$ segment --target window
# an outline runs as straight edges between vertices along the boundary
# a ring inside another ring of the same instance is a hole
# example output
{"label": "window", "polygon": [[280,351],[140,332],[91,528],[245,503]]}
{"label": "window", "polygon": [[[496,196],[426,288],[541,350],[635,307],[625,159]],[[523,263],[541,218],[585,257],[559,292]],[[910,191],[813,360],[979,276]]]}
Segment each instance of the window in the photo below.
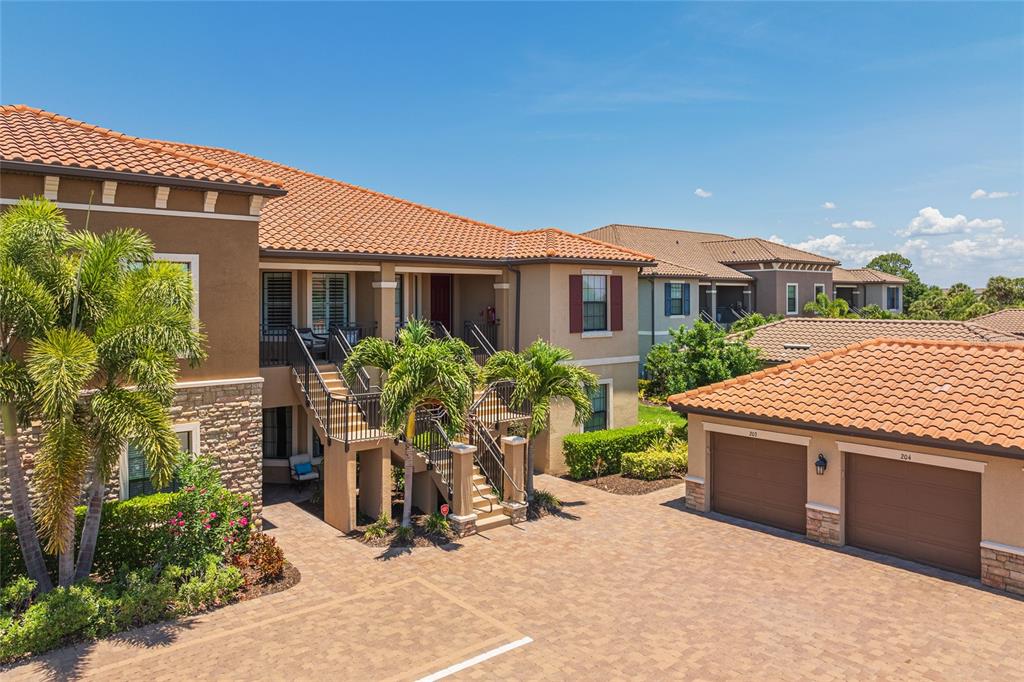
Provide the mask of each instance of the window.
{"label": "window", "polygon": [[826,294],[826,289],[824,284],[814,284],[814,292],[815,300],[820,295]]}
{"label": "window", "polygon": [[608,329],[607,311],[608,307],[608,296],[607,277],[603,275],[584,275],[582,279],[583,291],[583,331],[603,331]]}
{"label": "window", "polygon": [[[169,485],[159,490],[154,487],[150,478],[150,473],[144,453],[133,443],[129,443],[124,454],[122,464],[122,499],[126,499],[161,492],[174,492],[178,490],[179,484],[177,480],[173,480]],[[179,441],[180,451],[194,454],[198,452],[199,428],[198,424],[182,424],[173,427]]]}
{"label": "window", "polygon": [[395,303],[394,310],[396,325],[400,325],[404,320],[404,283],[402,274],[397,274],[395,277],[396,284],[395,295]]}
{"label": "window", "polygon": [[601,383],[597,387],[591,394],[590,399],[591,400],[592,412],[591,418],[584,424],[583,430],[587,432],[607,429],[609,425],[608,413],[609,383]]}
{"label": "window", "polygon": [[193,254],[154,253],[153,260],[175,263],[179,265],[185,272],[191,276],[193,292],[193,316],[195,320],[199,320],[199,255]]}
{"label": "window", "polygon": [[899,310],[901,309],[900,294],[900,287],[886,287],[886,295],[887,309],[891,311]]}
{"label": "window", "polygon": [[667,283],[665,286],[665,312],[666,316],[686,316],[690,315],[690,283]]}
{"label": "window", "polygon": [[313,273],[311,293],[312,326],[315,331],[325,331],[334,326],[346,327],[348,323],[348,275],[344,273]]}
{"label": "window", "polygon": [[265,329],[276,330],[288,329],[292,324],[292,274],[288,272],[262,272],[262,291],[261,324]]}
{"label": "window", "polygon": [[798,285],[794,283],[788,283],[786,286],[786,314],[791,315],[798,314]]}
{"label": "window", "polygon": [[287,406],[262,410],[263,422],[263,442],[262,446],[263,458],[267,459],[286,458],[292,455],[292,408]]}

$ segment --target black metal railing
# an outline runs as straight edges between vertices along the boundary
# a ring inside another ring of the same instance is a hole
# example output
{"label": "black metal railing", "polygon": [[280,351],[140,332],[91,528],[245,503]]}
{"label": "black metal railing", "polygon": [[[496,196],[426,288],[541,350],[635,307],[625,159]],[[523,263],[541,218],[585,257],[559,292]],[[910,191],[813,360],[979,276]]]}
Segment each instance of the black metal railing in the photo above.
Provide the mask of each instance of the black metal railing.
{"label": "black metal railing", "polygon": [[291,328],[276,328],[260,327],[259,361],[261,367],[288,365],[288,342],[291,332]]}
{"label": "black metal railing", "polygon": [[511,381],[498,381],[489,385],[470,407],[470,415],[480,420],[484,424],[497,426],[500,422],[527,419],[531,412],[532,408],[528,401],[522,405],[514,405],[513,394],[516,384]]}
{"label": "black metal railing", "polygon": [[428,322],[435,337],[439,339],[452,338],[452,336],[446,325],[439,321],[431,320]]}
{"label": "black metal railing", "polygon": [[329,335],[327,355],[327,359],[336,366],[350,392],[355,393],[379,393],[379,387],[372,384],[370,376],[364,367],[359,367],[354,378],[354,382],[350,382],[342,371],[344,365],[353,352],[355,344],[351,343],[349,335],[344,328],[332,328]]}
{"label": "black metal railing", "polygon": [[463,335],[463,340],[474,351],[474,355],[488,358],[496,352],[498,344],[498,321],[479,324],[468,320],[464,322]]}
{"label": "black metal railing", "polygon": [[337,332],[345,336],[351,346],[358,344],[363,338],[376,336],[377,332],[377,323],[374,321],[362,324],[330,325],[327,329],[314,327],[314,331],[321,333],[332,333]]}
{"label": "black metal railing", "polygon": [[412,445],[426,456],[430,468],[437,472],[447,487],[449,500],[452,500],[453,484],[453,466],[451,450],[452,442],[447,431],[449,419],[447,414],[443,408],[431,408],[421,407],[416,412],[414,422],[414,431],[412,439]]}
{"label": "black metal railing", "polygon": [[475,461],[485,477],[488,483],[497,494],[499,499],[504,499],[505,481],[508,476],[504,463],[504,454],[500,445],[484,424],[475,418],[471,417],[468,424],[469,443],[477,447],[474,455]]}

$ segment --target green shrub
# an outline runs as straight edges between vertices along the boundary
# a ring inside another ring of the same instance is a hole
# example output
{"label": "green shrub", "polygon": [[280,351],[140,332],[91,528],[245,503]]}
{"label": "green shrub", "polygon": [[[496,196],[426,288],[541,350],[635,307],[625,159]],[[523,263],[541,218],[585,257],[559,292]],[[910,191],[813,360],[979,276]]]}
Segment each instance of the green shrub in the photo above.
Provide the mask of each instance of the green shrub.
{"label": "green shrub", "polygon": [[395,539],[397,543],[408,544],[412,542],[414,538],[414,530],[412,527],[398,526],[395,531]]}
{"label": "green shrub", "polygon": [[186,581],[179,586],[173,606],[176,613],[183,615],[190,615],[216,606],[229,601],[243,584],[244,580],[241,572],[237,567],[220,565],[220,557],[212,554],[206,557],[202,568],[193,569]]}
{"label": "green shrub", "polygon": [[364,540],[369,540],[378,539],[386,537],[390,529],[390,520],[386,515],[382,513],[377,520],[368,526],[364,532]]}
{"label": "green shrub", "polygon": [[37,585],[35,581],[25,576],[20,576],[11,583],[3,587],[2,591],[0,591],[0,613],[18,613],[25,610],[30,603],[32,595]]}
{"label": "green shrub", "polygon": [[37,599],[19,618],[7,620],[0,634],[0,661],[7,662],[28,654],[46,651],[83,636],[91,636],[93,625],[99,610],[99,591],[92,584],[83,584],[62,588],[57,588]]}
{"label": "green shrub", "polygon": [[687,466],[687,453],[685,445],[674,450],[654,449],[638,452],[630,452],[622,454],[622,475],[649,481],[665,478],[674,473],[682,472]]}
{"label": "green shrub", "polygon": [[669,440],[686,443],[688,438],[688,422],[683,420],[683,423],[673,423],[668,425],[667,429]]}
{"label": "green shrub", "polygon": [[453,533],[449,521],[437,511],[428,516],[425,522],[425,529],[428,534],[448,538],[452,537]]}
{"label": "green shrub", "polygon": [[[162,493],[120,501],[105,502],[104,505],[93,568],[94,572],[105,577],[111,576],[123,567],[138,568],[156,563],[166,544],[167,532],[166,522],[169,517],[175,494]],[[21,556],[13,518],[0,518],[0,584],[6,585],[26,572]],[[86,510],[83,506],[76,508],[77,524],[76,537],[79,537]],[[56,576],[56,557],[45,555],[52,575]]]}
{"label": "green shrub", "polygon": [[533,497],[529,502],[528,513],[529,517],[535,519],[548,514],[554,514],[560,512],[562,508],[562,502],[557,496],[548,491],[540,489],[535,489]]}
{"label": "green shrub", "polygon": [[157,578],[153,570],[148,568],[130,572],[119,585],[113,585],[111,589],[120,592],[115,596],[102,601],[98,618],[100,622],[98,635],[110,634],[164,619],[171,614],[169,605],[178,590],[175,582],[178,572],[173,570],[167,571]]}
{"label": "green shrub", "polygon": [[624,452],[635,452],[645,450],[665,440],[666,431],[662,424],[648,423],[623,428],[566,435],[563,441],[563,451],[570,478],[578,480],[594,476],[594,465],[599,457],[602,462],[602,475],[619,473],[621,466],[621,457]]}

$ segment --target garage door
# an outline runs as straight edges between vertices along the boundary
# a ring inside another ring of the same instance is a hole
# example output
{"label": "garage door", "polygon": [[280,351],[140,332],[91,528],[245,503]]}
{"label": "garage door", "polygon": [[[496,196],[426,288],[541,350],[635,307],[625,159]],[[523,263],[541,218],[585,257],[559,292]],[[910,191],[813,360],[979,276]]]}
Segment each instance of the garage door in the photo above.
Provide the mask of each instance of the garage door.
{"label": "garage door", "polygon": [[971,576],[980,576],[981,506],[981,478],[979,473],[863,455],[847,454],[846,513],[846,540],[849,544],[909,559]]}
{"label": "garage door", "polygon": [[807,448],[803,446],[738,436],[714,433],[712,443],[712,493],[711,506],[715,511],[800,533],[806,532],[806,486]]}

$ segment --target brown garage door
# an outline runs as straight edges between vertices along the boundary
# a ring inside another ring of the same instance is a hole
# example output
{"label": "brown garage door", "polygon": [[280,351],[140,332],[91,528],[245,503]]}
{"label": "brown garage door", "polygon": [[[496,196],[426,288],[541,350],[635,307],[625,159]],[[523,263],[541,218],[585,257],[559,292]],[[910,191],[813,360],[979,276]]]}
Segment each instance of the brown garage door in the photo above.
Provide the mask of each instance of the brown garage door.
{"label": "brown garage door", "polygon": [[807,449],[803,446],[738,436],[714,433],[712,441],[712,509],[722,513],[801,533],[806,532],[806,518],[807,484],[806,479]]}
{"label": "brown garage door", "polygon": [[980,576],[981,506],[981,477],[978,473],[863,455],[847,454],[846,513],[846,540],[849,544],[917,561],[967,575]]}

